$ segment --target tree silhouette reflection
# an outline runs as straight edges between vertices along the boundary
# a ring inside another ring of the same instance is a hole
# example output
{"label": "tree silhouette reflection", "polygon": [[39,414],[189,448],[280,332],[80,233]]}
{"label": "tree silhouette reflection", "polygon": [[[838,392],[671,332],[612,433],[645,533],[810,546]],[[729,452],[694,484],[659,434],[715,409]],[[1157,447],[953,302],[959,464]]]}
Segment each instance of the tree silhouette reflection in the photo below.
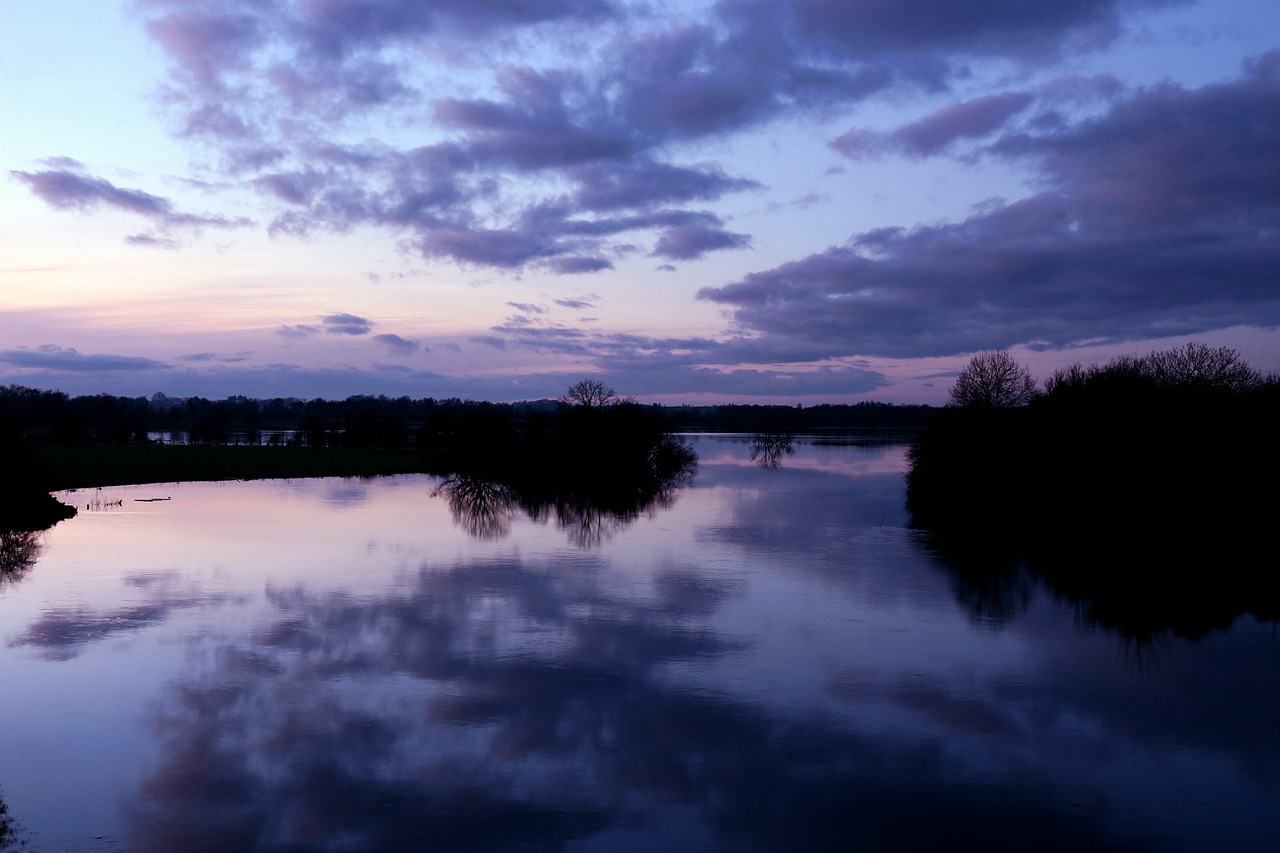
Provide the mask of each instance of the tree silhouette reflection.
{"label": "tree silhouette reflection", "polygon": [[509,535],[516,508],[516,495],[510,487],[497,482],[470,475],[455,474],[444,480],[437,488],[434,494],[445,496],[454,522],[472,536],[482,539],[496,539]]}
{"label": "tree silhouette reflection", "polygon": [[672,507],[678,490],[690,482],[696,470],[696,457],[681,444],[657,449],[668,456],[657,456],[643,466],[631,467],[584,464],[551,466],[544,460],[538,466],[514,467],[505,481],[472,473],[453,473],[435,491],[448,501],[454,522],[476,538],[493,539],[508,536],[518,508],[538,524],[554,521],[574,545],[585,548],[596,547],[642,516]]}
{"label": "tree silhouette reflection", "polygon": [[1038,584],[1056,600],[1072,608],[1084,624],[1115,631],[1127,640],[1149,641],[1163,634],[1193,639],[1227,628],[1246,613],[1267,621],[1280,620],[1280,579],[1268,568],[1243,563],[1238,550],[1203,534],[1191,534],[1174,541],[1102,539],[1083,530],[1072,541],[1026,538],[1012,546],[981,536],[969,538],[953,535],[931,537],[934,552],[951,577],[955,597],[979,621],[1008,622],[1024,611]]}
{"label": "tree silhouette reflection", "polygon": [[18,821],[12,816],[4,799],[0,795],[0,853],[18,850],[27,846],[27,840]]}
{"label": "tree silhouette reflection", "polygon": [[42,532],[25,530],[0,531],[0,589],[19,582],[29,573],[40,555]]}
{"label": "tree silhouette reflection", "polygon": [[790,434],[769,431],[755,433],[752,439],[751,460],[757,462],[762,468],[775,469],[779,467],[783,456],[788,456],[794,453],[793,440]]}

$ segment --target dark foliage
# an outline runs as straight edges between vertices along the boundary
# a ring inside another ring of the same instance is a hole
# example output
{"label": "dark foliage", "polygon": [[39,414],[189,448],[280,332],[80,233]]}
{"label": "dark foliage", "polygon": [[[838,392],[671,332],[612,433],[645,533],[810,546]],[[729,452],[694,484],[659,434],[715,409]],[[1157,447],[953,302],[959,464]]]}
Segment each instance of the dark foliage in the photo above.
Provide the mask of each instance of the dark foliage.
{"label": "dark foliage", "polygon": [[627,402],[604,402],[595,397],[562,407],[553,414],[534,414],[519,429],[497,409],[476,411],[460,420],[449,457],[450,473],[441,490],[449,500],[455,519],[474,535],[486,538],[504,535],[517,508],[539,521],[553,517],[581,545],[596,544],[610,530],[626,524],[654,506],[666,505],[675,489],[691,479],[696,468],[696,455],[681,439],[665,431],[662,420],[654,410]]}
{"label": "dark foliage", "polygon": [[1274,486],[1280,473],[1280,384],[1260,378],[1230,352],[1190,346],[1141,358],[1120,358],[1105,366],[1072,366],[1049,380],[1046,395],[1018,409],[949,409],[912,445],[907,483],[908,505],[916,525],[934,533],[938,546],[971,582],[1001,584],[1015,565],[1042,578],[1055,593],[1075,603],[1088,619],[1142,636],[1164,629],[1197,637],[1249,611],[1263,618],[1280,618],[1280,579],[1270,532],[1279,507]]}
{"label": "dark foliage", "polygon": [[13,419],[0,420],[0,454],[3,454],[4,486],[0,490],[0,534],[22,531],[37,531],[47,529],[60,521],[75,515],[76,509],[56,500],[49,494],[41,471],[24,444]]}
{"label": "dark foliage", "polygon": [[0,797],[0,851],[9,851],[16,850],[26,847],[27,843],[23,833],[17,821],[12,817],[4,800]]}

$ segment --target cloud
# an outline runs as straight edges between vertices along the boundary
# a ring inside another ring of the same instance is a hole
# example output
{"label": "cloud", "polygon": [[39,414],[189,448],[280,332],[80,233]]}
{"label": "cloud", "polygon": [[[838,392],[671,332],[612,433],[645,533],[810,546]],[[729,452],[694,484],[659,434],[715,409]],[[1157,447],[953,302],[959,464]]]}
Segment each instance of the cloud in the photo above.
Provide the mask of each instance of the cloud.
{"label": "cloud", "polygon": [[323,330],[331,334],[336,334],[358,336],[365,335],[370,332],[373,323],[368,319],[347,313],[339,312],[322,317],[321,322]]}
{"label": "cloud", "polygon": [[597,257],[575,256],[555,258],[548,262],[547,267],[560,274],[580,274],[596,272],[608,269],[613,269],[613,263],[606,259]]}
{"label": "cloud", "polygon": [[746,248],[752,244],[749,235],[730,232],[720,228],[697,224],[690,224],[671,228],[664,231],[657,242],[652,253],[654,256],[677,260],[688,260],[700,258],[710,251],[729,248]]}
{"label": "cloud", "polygon": [[514,308],[519,311],[529,314],[545,314],[548,309],[538,305],[530,303],[507,302],[507,305]]}
{"label": "cloud", "polygon": [[600,297],[593,294],[588,296],[575,299],[566,298],[554,300],[555,304],[564,307],[576,310],[595,307]]}
{"label": "cloud", "polygon": [[[232,228],[253,225],[252,220],[241,217],[232,218],[216,215],[196,215],[176,210],[170,200],[136,189],[121,188],[102,178],[95,177],[74,169],[52,169],[35,172],[13,170],[10,175],[26,185],[38,197],[56,209],[89,211],[102,206],[149,218],[163,229],[186,228]],[[126,242],[135,245],[174,248],[177,242],[170,238],[140,234],[127,237]],[[55,158],[60,162],[76,163],[68,158]]]}
{"label": "cloud", "polygon": [[[980,55],[1015,58],[1027,62],[1047,62],[1063,49],[1097,47],[1110,41],[1118,32],[1118,12],[1122,3],[1112,0],[1077,0],[1055,3],[1012,3],[1007,0],[978,0],[960,5],[940,0],[793,0],[795,31],[806,42],[829,50],[865,57],[888,57],[919,56]],[[748,9],[769,4],[743,0],[735,5]],[[1162,0],[1150,0],[1122,5],[1157,6]]]}
{"label": "cloud", "polygon": [[981,97],[948,106],[922,119],[904,126],[885,136],[856,128],[832,141],[831,147],[853,160],[895,151],[916,157],[927,157],[942,153],[954,140],[987,137],[1029,106],[1035,97],[1029,92],[1006,92]]}
{"label": "cloud", "polygon": [[424,349],[422,345],[415,341],[410,340],[394,334],[386,333],[375,335],[371,339],[382,345],[395,355],[408,356]]}
{"label": "cloud", "polygon": [[[750,235],[728,232],[705,206],[761,185],[714,162],[678,163],[682,147],[765,125],[785,117],[826,117],[896,87],[941,88],[970,73],[971,62],[992,57],[1036,65],[1062,52],[1102,45],[1115,34],[1119,0],[1040,4],[979,0],[960,9],[941,0],[731,0],[672,13],[642,3],[557,1],[286,3],[255,0],[141,0],[147,30],[172,63],[164,102],[175,112],[179,133],[211,146],[225,175],[255,189],[274,210],[269,233],[298,236],[370,225],[402,236],[421,257],[513,271],[532,265],[557,274],[587,274],[612,269],[616,236],[628,232],[654,256],[688,261],[750,244]],[[901,131],[893,143],[923,154],[937,153],[951,140],[989,134],[1016,111],[1016,94],[968,102]],[[146,207],[156,198],[99,184],[79,187],[64,198]],[[860,139],[843,136],[839,148],[856,157]],[[1160,0],[1130,0],[1129,6],[1159,5]]]}
{"label": "cloud", "polygon": [[226,364],[247,362],[251,353],[243,352],[227,355],[211,352],[203,352],[177,356],[177,360],[189,363],[213,363]]}
{"label": "cloud", "polygon": [[148,371],[164,369],[170,365],[149,358],[104,354],[83,355],[73,348],[65,348],[55,345],[47,344],[34,348],[21,347],[0,351],[0,362],[20,368],[41,369],[75,373],[117,371]]}
{"label": "cloud", "polygon": [[296,324],[292,325],[282,325],[276,330],[276,334],[285,338],[298,339],[304,339],[312,336],[321,331],[320,327],[314,325],[304,324]]}
{"label": "cloud", "polygon": [[1280,295],[1271,284],[1280,262],[1280,191],[1273,153],[1280,149],[1280,52],[1252,62],[1239,79],[1191,90],[1168,84],[1133,93],[1099,116],[1005,133],[986,146],[987,154],[1034,167],[1039,191],[1019,201],[991,204],[962,222],[905,229],[885,228],[854,235],[847,243],[719,287],[703,288],[698,297],[732,307],[735,322],[753,332],[801,342],[825,342],[838,352],[900,357],[946,355],[1025,344],[1056,347],[1201,333],[1236,325],[1280,326]]}
{"label": "cloud", "polygon": [[130,245],[158,248],[170,250],[176,250],[182,248],[183,244],[176,239],[149,234],[140,233],[125,237],[125,242]]}

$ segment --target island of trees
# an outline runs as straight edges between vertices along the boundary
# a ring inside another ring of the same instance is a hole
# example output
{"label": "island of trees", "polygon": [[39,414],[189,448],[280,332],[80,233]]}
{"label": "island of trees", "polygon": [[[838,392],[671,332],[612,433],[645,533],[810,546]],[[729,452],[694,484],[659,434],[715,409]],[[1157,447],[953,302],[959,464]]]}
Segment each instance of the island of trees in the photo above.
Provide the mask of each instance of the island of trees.
{"label": "island of trees", "polygon": [[911,447],[907,480],[908,507],[917,526],[926,530],[975,585],[997,589],[1018,571],[1032,571],[1058,594],[1082,607],[1088,619],[1143,634],[1166,628],[1199,636],[1247,612],[1266,618],[1280,618],[1280,576],[1273,544],[1280,465],[1280,379],[1260,375],[1233,350],[1192,343],[1175,349],[1117,358],[1104,365],[1074,364],[1053,373],[1040,389],[1028,371],[1005,352],[984,353],[971,360],[953,386],[950,404]]}

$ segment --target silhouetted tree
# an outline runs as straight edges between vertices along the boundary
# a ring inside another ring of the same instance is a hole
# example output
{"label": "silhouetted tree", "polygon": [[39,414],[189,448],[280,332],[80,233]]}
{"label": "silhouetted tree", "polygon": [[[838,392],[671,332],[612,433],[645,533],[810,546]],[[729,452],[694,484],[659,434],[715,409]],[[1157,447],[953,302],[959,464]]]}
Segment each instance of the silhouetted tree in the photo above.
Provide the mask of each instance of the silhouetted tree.
{"label": "silhouetted tree", "polygon": [[615,390],[598,380],[584,379],[570,386],[564,396],[559,399],[565,404],[587,408],[598,408],[622,402]]}
{"label": "silhouetted tree", "polygon": [[1037,396],[1036,384],[1027,368],[1020,364],[1006,351],[993,351],[975,355],[961,372],[950,392],[950,404],[961,407],[1007,407],[1025,405]]}
{"label": "silhouetted tree", "polygon": [[1181,347],[1152,353],[1144,359],[1146,370],[1159,386],[1218,391],[1245,392],[1260,384],[1263,377],[1244,361],[1237,350],[1227,347],[1214,348],[1202,343],[1191,342]]}

